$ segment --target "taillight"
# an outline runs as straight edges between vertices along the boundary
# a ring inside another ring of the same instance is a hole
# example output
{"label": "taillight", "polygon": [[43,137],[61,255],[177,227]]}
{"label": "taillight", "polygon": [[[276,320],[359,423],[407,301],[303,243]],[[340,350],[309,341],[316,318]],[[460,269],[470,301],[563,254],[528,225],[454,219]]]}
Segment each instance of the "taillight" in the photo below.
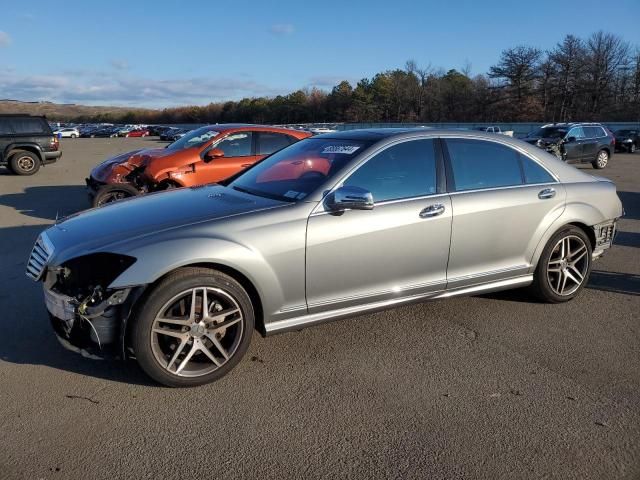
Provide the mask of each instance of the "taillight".
{"label": "taillight", "polygon": [[56,137],[58,136],[53,136],[50,142],[50,148],[53,150],[58,150],[59,146],[59,139]]}

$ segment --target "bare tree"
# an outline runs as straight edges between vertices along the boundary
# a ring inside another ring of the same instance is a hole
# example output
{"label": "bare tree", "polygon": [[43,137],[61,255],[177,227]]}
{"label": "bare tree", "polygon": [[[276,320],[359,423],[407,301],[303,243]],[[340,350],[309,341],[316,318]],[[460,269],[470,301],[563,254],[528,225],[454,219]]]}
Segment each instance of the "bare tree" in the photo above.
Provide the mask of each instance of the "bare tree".
{"label": "bare tree", "polygon": [[549,59],[556,67],[560,98],[559,113],[559,120],[566,121],[571,119],[574,106],[575,96],[584,71],[586,52],[583,41],[572,35],[567,35],[549,54]]}

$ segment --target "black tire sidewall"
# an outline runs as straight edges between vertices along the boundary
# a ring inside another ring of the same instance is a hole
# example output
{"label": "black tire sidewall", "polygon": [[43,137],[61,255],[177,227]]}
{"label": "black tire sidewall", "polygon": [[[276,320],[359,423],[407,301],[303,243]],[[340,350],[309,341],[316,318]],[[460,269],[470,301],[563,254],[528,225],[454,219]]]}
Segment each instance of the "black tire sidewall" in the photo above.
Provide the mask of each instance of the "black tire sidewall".
{"label": "black tire sidewall", "polygon": [[[138,363],[144,372],[157,382],[169,387],[191,387],[210,383],[224,376],[238,364],[248,349],[254,329],[255,322],[254,309],[249,296],[239,283],[232,278],[218,271],[201,268],[186,268],[178,270],[166,278],[153,288],[141,303],[132,320],[131,341]],[[231,358],[219,368],[204,376],[192,378],[176,376],[167,372],[156,360],[151,347],[151,328],[158,312],[170,298],[188,289],[202,286],[208,286],[222,289],[233,297],[239,303],[243,317],[243,335],[237,349]]]}
{"label": "black tire sidewall", "polygon": [[[123,183],[121,184],[111,184],[101,187],[96,193],[92,200],[92,204],[93,208],[101,206],[101,202],[106,196],[115,192],[120,191],[127,193],[128,196],[124,198],[128,198],[140,195],[140,192],[132,185]],[[107,205],[114,202],[109,202],[104,205]]]}
{"label": "black tire sidewall", "polygon": [[[576,297],[582,290],[588,282],[592,267],[592,247],[591,242],[586,234],[581,228],[574,226],[567,226],[553,235],[547,243],[539,259],[534,276],[533,290],[540,300],[549,303],[560,303],[568,301]],[[584,242],[587,248],[588,267],[583,281],[579,288],[570,295],[562,296],[555,293],[551,288],[548,282],[547,275],[547,265],[553,249],[562,237],[573,235],[580,237]]]}
{"label": "black tire sidewall", "polygon": [[[41,162],[37,155],[31,152],[25,151],[20,151],[12,155],[9,163],[11,171],[17,175],[26,176],[34,175],[40,168]],[[28,157],[32,159],[34,163],[34,167],[29,170],[25,170],[20,167],[17,162],[21,157]]]}

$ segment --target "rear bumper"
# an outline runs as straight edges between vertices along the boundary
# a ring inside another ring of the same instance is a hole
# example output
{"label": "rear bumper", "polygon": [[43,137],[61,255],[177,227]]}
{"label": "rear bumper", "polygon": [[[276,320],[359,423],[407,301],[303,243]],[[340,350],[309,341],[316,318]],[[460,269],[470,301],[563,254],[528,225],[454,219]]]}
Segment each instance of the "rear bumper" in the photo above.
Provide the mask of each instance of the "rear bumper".
{"label": "rear bumper", "polygon": [[58,150],[59,151],[43,152],[43,163],[46,164],[53,163],[57,161],[62,155],[62,151]]}

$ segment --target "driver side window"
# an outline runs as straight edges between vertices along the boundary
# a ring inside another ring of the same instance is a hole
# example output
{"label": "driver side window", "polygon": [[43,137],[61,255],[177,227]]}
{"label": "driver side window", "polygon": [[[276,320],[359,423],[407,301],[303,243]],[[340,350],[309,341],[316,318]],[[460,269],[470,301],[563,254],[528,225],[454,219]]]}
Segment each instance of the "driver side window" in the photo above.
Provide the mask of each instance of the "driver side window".
{"label": "driver side window", "polygon": [[231,157],[252,156],[252,132],[240,132],[238,133],[233,133],[228,136],[219,142],[216,146],[214,147],[223,151],[226,158]]}
{"label": "driver side window", "polygon": [[344,182],[344,186],[355,186],[363,188],[371,192],[375,203],[391,200],[424,196],[436,193],[436,165],[434,143],[433,139],[422,139],[403,142],[389,147],[371,158],[359,168]]}

